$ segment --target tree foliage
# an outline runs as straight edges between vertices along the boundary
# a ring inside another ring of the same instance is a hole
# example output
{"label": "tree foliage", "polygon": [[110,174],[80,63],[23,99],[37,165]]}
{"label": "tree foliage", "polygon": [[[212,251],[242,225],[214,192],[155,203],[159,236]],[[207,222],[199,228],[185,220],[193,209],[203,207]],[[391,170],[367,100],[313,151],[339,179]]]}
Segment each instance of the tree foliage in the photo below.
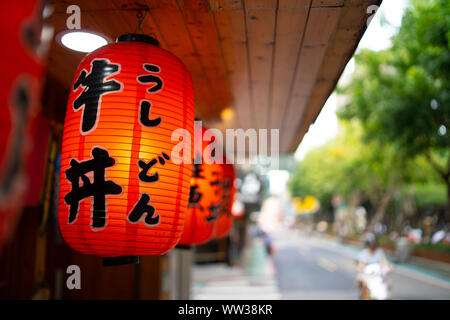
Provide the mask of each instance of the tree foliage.
{"label": "tree foliage", "polygon": [[[420,154],[438,149],[448,149],[450,145],[450,81],[449,77],[450,67],[450,2],[446,0],[421,0],[412,2],[412,6],[406,10],[399,32],[392,40],[393,46],[382,52],[364,50],[356,56],[357,72],[352,81],[343,91],[352,101],[339,113],[342,118],[358,118],[364,125],[367,138],[393,143],[409,156]],[[444,135],[442,126],[448,129]]]}
{"label": "tree foliage", "polygon": [[395,160],[396,155],[391,145],[383,145],[373,142],[363,142],[362,138],[363,134],[362,128],[357,121],[347,121],[341,123],[341,133],[334,139],[329,141],[324,145],[310,151],[299,164],[295,173],[289,182],[290,191],[295,196],[303,197],[307,195],[312,195],[318,198],[321,202],[322,207],[330,209],[330,200],[332,196],[338,194],[346,198],[350,197],[352,193],[359,192],[362,199],[371,199],[375,202],[385,193],[389,183],[396,183],[400,179],[399,175],[402,171],[400,162]]}
{"label": "tree foliage", "polygon": [[308,153],[289,182],[291,193],[295,196],[315,195],[321,202],[322,208],[330,208],[330,198],[338,193],[348,199],[353,192],[360,192],[362,201],[368,201],[376,211],[381,199],[394,190],[415,190],[414,197],[418,206],[434,203],[442,206],[447,187],[448,222],[450,218],[450,22],[450,0],[412,0],[404,15],[399,31],[392,39],[392,47],[382,51],[363,50],[355,56],[356,68],[352,80],[338,91],[348,97],[348,103],[338,111],[343,130],[336,138]]}
{"label": "tree foliage", "polygon": [[447,186],[448,202],[448,218],[450,219],[450,53],[450,2],[446,0],[414,0],[405,13],[398,34],[393,37],[391,47],[381,52],[363,50],[356,57],[356,72],[351,82],[340,91],[348,96],[350,101],[338,114],[343,119],[358,119],[364,127],[364,140],[392,145],[399,157],[405,159],[422,155],[426,158]]}

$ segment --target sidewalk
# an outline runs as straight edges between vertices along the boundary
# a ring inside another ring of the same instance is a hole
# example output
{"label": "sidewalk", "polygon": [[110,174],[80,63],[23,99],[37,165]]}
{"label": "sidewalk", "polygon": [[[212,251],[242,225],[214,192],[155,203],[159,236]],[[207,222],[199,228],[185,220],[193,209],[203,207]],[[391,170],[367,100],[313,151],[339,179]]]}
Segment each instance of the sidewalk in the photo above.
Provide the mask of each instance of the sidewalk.
{"label": "sidewalk", "polygon": [[430,260],[414,256],[409,259],[407,263],[395,263],[398,265],[422,271],[422,272],[439,278],[448,282],[450,282],[450,264]]}
{"label": "sidewalk", "polygon": [[256,238],[251,241],[250,246],[244,251],[242,267],[230,267],[223,263],[200,265],[193,266],[193,286],[191,296],[193,300],[202,300],[206,299],[217,300],[264,300],[281,299],[281,294],[279,291],[272,260],[267,254],[262,239]]}

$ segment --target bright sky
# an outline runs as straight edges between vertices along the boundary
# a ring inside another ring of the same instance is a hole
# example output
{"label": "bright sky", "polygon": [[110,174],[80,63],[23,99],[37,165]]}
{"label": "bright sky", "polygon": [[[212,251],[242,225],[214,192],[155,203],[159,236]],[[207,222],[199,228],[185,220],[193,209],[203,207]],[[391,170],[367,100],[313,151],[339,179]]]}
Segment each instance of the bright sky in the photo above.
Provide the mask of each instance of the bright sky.
{"label": "bright sky", "polygon": [[[396,30],[401,23],[401,19],[408,0],[384,0],[379,9],[374,16],[358,47],[357,51],[362,48],[367,48],[378,51],[389,47],[391,36],[395,34]],[[296,160],[302,160],[308,151],[323,144],[327,141],[336,136],[339,130],[339,126],[335,112],[337,107],[336,99],[336,95],[334,92],[329,98],[323,108],[315,122],[309,129],[296,151],[295,156]],[[344,71],[343,77],[347,76],[353,72],[354,68],[354,61],[352,58]],[[383,20],[388,22],[388,24],[382,22]],[[368,13],[373,12],[369,10]]]}

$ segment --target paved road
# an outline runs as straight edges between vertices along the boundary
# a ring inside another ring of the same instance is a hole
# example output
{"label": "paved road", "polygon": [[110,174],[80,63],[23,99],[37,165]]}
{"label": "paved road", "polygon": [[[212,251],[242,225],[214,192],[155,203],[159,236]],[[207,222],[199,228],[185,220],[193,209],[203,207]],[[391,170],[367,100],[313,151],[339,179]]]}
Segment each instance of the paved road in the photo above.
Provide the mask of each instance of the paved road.
{"label": "paved road", "polygon": [[[284,231],[274,236],[274,245],[275,249],[274,260],[279,288],[283,299],[357,299],[357,292],[355,285],[356,268],[354,263],[359,251],[328,240],[309,237],[293,231]],[[431,276],[425,272],[405,266],[395,266],[395,271],[390,275],[393,285],[392,299],[450,299],[450,282]]]}

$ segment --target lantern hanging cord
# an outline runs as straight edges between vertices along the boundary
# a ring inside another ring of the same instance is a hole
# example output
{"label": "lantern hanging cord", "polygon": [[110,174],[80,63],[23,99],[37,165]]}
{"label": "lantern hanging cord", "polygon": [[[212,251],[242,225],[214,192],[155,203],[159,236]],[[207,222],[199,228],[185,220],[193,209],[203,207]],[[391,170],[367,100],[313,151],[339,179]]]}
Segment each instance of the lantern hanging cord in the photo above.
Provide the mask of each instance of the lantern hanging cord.
{"label": "lantern hanging cord", "polygon": [[[142,27],[143,23],[145,20],[148,14],[149,10],[147,9],[144,10],[140,9],[137,12],[136,16],[138,20],[138,25],[135,31],[136,32],[137,30],[143,33],[142,31]],[[142,12],[145,11],[145,13]]]}

